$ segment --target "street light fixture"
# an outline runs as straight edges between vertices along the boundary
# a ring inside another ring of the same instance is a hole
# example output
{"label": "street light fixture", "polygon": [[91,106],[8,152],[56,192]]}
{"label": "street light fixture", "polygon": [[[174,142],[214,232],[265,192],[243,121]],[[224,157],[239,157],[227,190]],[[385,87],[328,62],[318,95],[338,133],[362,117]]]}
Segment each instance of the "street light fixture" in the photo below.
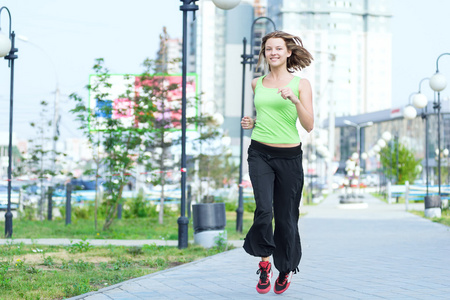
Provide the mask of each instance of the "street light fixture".
{"label": "street light fixture", "polygon": [[412,102],[415,107],[419,109],[422,109],[422,113],[421,116],[424,121],[425,119],[425,157],[424,155],[425,161],[426,186],[426,200],[429,196],[429,179],[428,175],[429,171],[428,160],[428,120],[427,109],[428,101],[427,97],[423,94],[421,92],[421,87],[422,83],[426,80],[430,80],[430,78],[426,77],[422,79],[421,79],[419,83],[419,87],[418,91],[413,97],[413,98]]}
{"label": "street light fixture", "polygon": [[[183,12],[183,22],[182,51],[182,118],[181,122],[182,128],[182,135],[181,140],[182,144],[181,165],[181,214],[177,221],[178,225],[178,248],[182,249],[188,247],[188,228],[189,220],[186,216],[186,154],[186,117],[187,101],[186,97],[187,53],[187,15],[190,10],[194,13],[200,8],[196,4],[196,0],[180,0],[182,4],[179,9]],[[214,4],[218,7],[226,10],[231,9],[238,5],[241,0],[213,0]]]}
{"label": "street light fixture", "polygon": [[[419,87],[419,92],[414,95],[413,98],[412,102],[413,106],[419,109],[426,107],[428,103],[428,101],[427,97],[423,94],[421,92]],[[429,78],[425,78],[421,80],[429,80]],[[420,83],[419,86],[420,88]]]}
{"label": "street light fixture", "polygon": [[[438,66],[440,58],[445,55],[450,55],[450,53],[443,53],[438,56],[436,63],[436,73],[431,77],[429,82],[430,86],[437,94],[437,102],[434,102],[433,109],[437,109],[438,125],[438,149],[442,148],[441,147],[440,140],[441,140],[440,131],[440,111],[441,107],[440,98],[440,92],[445,89],[447,84],[445,76],[439,73],[439,68]],[[438,195],[440,201],[441,193],[441,159],[438,155]]]}
{"label": "street light fixture", "polygon": [[[217,7],[221,9],[226,10],[232,9],[237,6],[240,2],[242,0],[213,0],[213,2],[215,5]],[[196,0],[193,2],[198,1]]]}
{"label": "street light fixture", "polygon": [[412,120],[412,119],[416,118],[417,114],[417,112],[415,108],[411,105],[409,105],[405,107],[403,113],[404,118],[408,120]]}
{"label": "street light fixture", "polygon": [[[344,120],[344,123],[350,126],[355,127],[356,131],[356,146],[357,148],[356,155],[352,155],[353,160],[358,164],[358,172],[355,174],[358,178],[360,175],[360,171],[362,167],[362,163],[361,165],[362,160],[360,159],[362,155],[361,156],[360,136],[360,132],[361,128],[372,126],[374,123],[371,121],[357,124],[357,123],[352,122],[349,120]],[[360,183],[358,179],[358,191],[360,191]]]}
{"label": "street light fixture", "polygon": [[[9,38],[5,38],[4,35],[0,39],[0,57],[4,57],[5,59],[9,60],[9,66],[11,71],[10,80],[10,105],[9,128],[9,138],[8,155],[9,159],[8,172],[8,194],[7,211],[5,215],[5,235],[8,239],[12,237],[13,227],[13,216],[11,210],[12,168],[12,137],[13,115],[13,97],[14,75],[14,61],[18,56],[14,54],[19,50],[15,46],[15,35],[14,31],[11,31],[11,15],[9,9],[4,6],[0,8],[0,27],[1,27],[1,12],[4,10],[8,13],[9,19]],[[2,36],[1,32],[1,28],[0,29],[0,36]]]}
{"label": "street light fixture", "polygon": [[357,152],[360,158],[361,155],[360,138],[360,132],[361,128],[372,126],[374,123],[371,121],[357,124],[348,120],[344,120],[344,122],[345,124],[350,126],[355,127],[356,131],[356,142]]}
{"label": "street light fixture", "polygon": [[[258,20],[265,19],[271,22],[276,31],[276,26],[274,22],[270,18],[262,16],[264,17],[259,17],[254,20],[251,26],[251,37],[250,54],[246,54],[246,48],[247,40],[244,36],[243,41],[243,53],[241,56],[243,60],[241,62],[243,66],[242,73],[242,87],[241,110],[241,119],[244,118],[245,89],[246,64],[250,64],[250,70],[254,63],[254,57],[253,48],[254,44],[253,40],[254,30],[254,26]],[[239,192],[238,207],[236,211],[237,215],[236,226],[236,231],[242,233],[243,221],[243,186],[242,182],[243,178],[243,142],[244,130],[241,125],[240,132],[240,157],[239,180]]]}

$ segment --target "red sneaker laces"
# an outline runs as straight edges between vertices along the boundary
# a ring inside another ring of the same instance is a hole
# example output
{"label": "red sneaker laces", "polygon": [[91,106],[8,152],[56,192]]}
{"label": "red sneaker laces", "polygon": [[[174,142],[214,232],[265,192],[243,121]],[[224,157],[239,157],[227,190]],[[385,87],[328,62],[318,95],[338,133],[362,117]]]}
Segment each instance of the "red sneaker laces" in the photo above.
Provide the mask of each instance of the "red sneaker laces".
{"label": "red sneaker laces", "polygon": [[[278,283],[281,285],[284,285],[289,276],[290,272],[280,272],[278,279]],[[293,271],[293,274],[298,274],[296,273],[300,270],[297,268]],[[280,281],[279,279],[281,279],[281,283]]]}
{"label": "red sneaker laces", "polygon": [[270,270],[269,268],[269,264],[268,263],[266,267],[264,267],[260,265],[260,267],[257,271],[256,274],[260,275],[260,278],[262,282],[266,282],[268,279],[268,274]]}
{"label": "red sneaker laces", "polygon": [[[278,279],[279,286],[280,285],[284,285],[286,281],[288,278],[290,272],[280,272]],[[280,280],[281,278],[281,282]]]}

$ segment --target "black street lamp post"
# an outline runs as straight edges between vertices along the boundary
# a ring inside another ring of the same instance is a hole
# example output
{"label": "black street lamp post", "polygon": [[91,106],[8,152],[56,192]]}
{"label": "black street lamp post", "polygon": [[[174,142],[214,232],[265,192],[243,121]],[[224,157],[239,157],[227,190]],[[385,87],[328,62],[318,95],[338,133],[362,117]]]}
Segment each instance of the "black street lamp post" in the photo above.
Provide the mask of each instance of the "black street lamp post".
{"label": "black street lamp post", "polygon": [[[241,113],[241,120],[244,116],[245,90],[246,63],[250,65],[250,71],[254,62],[253,44],[254,46],[254,26],[258,20],[265,19],[273,24],[274,30],[276,30],[276,25],[270,18],[266,17],[257,17],[253,22],[251,26],[250,54],[246,54],[246,48],[247,40],[244,36],[243,43],[243,54],[241,55],[243,68],[242,75],[242,90]],[[244,131],[241,125],[240,130],[240,157],[239,180],[239,192],[238,207],[236,211],[237,215],[236,226],[236,232],[242,232],[243,228],[243,189],[242,183],[243,177],[243,141]]]}
{"label": "black street lamp post", "polygon": [[183,4],[179,7],[183,12],[183,23],[182,46],[182,123],[182,143],[181,166],[181,216],[177,219],[178,227],[178,248],[183,249],[188,247],[188,228],[189,220],[186,216],[186,105],[186,81],[187,49],[187,14],[190,10],[195,13],[199,6],[195,4],[196,0],[181,0]]}
{"label": "black street lamp post", "polygon": [[413,105],[417,108],[422,108],[422,112],[421,117],[425,122],[425,156],[424,154],[425,162],[426,187],[426,197],[429,197],[429,176],[428,153],[428,114],[427,112],[428,100],[425,95],[424,96],[421,92],[421,87],[422,83],[426,80],[430,80],[429,76],[424,78],[419,81],[419,87],[418,91],[413,98]]}
{"label": "black street lamp post", "polygon": [[[9,16],[9,39],[11,44],[8,55],[4,56],[1,52],[0,58],[2,56],[9,61],[9,66],[11,71],[10,80],[10,105],[9,128],[9,138],[8,155],[9,159],[8,172],[8,194],[7,211],[5,215],[5,235],[8,239],[12,237],[13,227],[13,216],[11,210],[11,200],[12,178],[12,137],[13,115],[13,97],[14,75],[14,61],[18,56],[14,54],[19,50],[15,46],[15,35],[14,31],[11,31],[11,15],[9,9],[4,6],[0,8],[0,18],[2,10],[6,10]],[[0,45],[0,49],[5,49],[9,46]]]}
{"label": "black street lamp post", "polygon": [[[433,109],[437,110],[438,124],[438,148],[440,152],[441,146],[441,137],[440,122],[441,116],[440,111],[441,107],[440,96],[440,92],[445,89],[446,85],[446,81],[445,76],[439,73],[439,60],[442,56],[446,55],[450,55],[450,53],[443,53],[438,56],[436,63],[436,72],[430,79],[430,86],[433,90],[437,92],[437,103],[436,100],[433,104]],[[438,193],[439,199],[441,196],[441,159],[439,154],[438,156]]]}
{"label": "black street lamp post", "polygon": [[[181,141],[182,145],[181,162],[181,214],[177,221],[178,225],[178,248],[182,249],[188,247],[188,228],[189,220],[186,216],[186,175],[187,170],[186,163],[186,111],[187,107],[186,90],[187,59],[187,15],[189,11],[193,12],[195,17],[195,12],[200,8],[196,4],[196,0],[180,0],[182,3],[180,9],[183,13],[182,53],[182,118],[181,122],[182,128],[182,134]],[[214,4],[218,7],[225,10],[231,9],[239,4],[240,0],[213,0]]]}

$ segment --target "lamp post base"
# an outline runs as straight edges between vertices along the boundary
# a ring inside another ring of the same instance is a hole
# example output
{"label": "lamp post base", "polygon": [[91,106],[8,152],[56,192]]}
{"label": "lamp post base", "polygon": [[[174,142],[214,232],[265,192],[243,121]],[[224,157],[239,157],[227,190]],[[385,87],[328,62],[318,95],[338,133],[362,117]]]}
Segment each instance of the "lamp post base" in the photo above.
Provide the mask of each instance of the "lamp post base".
{"label": "lamp post base", "polygon": [[244,209],[242,207],[238,207],[240,208],[236,209],[237,218],[236,227],[236,231],[240,233],[242,233],[243,229],[243,217]]}
{"label": "lamp post base", "polygon": [[187,217],[183,216],[177,219],[178,226],[178,248],[180,249],[184,249],[188,247],[188,228],[189,220]]}
{"label": "lamp post base", "polygon": [[425,217],[430,218],[437,217],[441,217],[441,197],[438,195],[434,195],[430,196],[426,196],[424,199],[424,203],[425,207],[424,212]]}
{"label": "lamp post base", "polygon": [[10,238],[12,237],[13,229],[13,215],[11,211],[7,211],[5,215],[5,236],[6,238]]}

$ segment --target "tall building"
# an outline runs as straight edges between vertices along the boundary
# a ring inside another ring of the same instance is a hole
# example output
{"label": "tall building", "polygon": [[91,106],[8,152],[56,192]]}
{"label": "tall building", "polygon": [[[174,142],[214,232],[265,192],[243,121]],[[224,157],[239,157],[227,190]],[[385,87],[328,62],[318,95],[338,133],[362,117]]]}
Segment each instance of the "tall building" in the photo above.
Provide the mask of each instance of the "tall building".
{"label": "tall building", "polygon": [[[335,117],[358,115],[387,109],[391,107],[391,66],[392,38],[390,30],[390,0],[268,0],[268,16],[276,22],[278,28],[287,32],[300,36],[306,49],[310,51],[314,58],[313,64],[298,74],[309,79],[313,88],[313,97],[315,117],[315,129],[312,135],[302,134],[310,140],[311,148],[326,147],[326,151],[323,155],[327,163],[326,169],[328,186],[330,191],[332,184],[332,176],[338,167],[338,156],[339,150],[334,138]],[[329,125],[324,128],[325,120]]]}
{"label": "tall building", "polygon": [[[329,121],[330,129],[321,127],[330,116],[335,117],[357,115],[391,108],[391,65],[390,0],[245,0],[237,7],[226,12],[215,7],[211,0],[198,0],[199,9],[194,15],[189,13],[188,64],[188,72],[197,72],[199,80],[198,85],[202,111],[210,113],[221,113],[224,117],[223,129],[231,138],[231,146],[234,158],[239,156],[241,101],[243,92],[245,97],[245,115],[253,115],[253,94],[250,87],[251,78],[262,75],[250,67],[246,68],[245,87],[242,86],[242,71],[243,37],[247,39],[246,53],[250,53],[250,42],[253,34],[253,53],[256,59],[259,49],[261,37],[273,30],[271,24],[261,20],[255,24],[251,34],[252,22],[259,17],[267,17],[274,21],[277,29],[301,36],[305,47],[312,53],[314,59],[313,64],[298,74],[309,79],[312,85],[316,124],[314,134],[310,135],[300,129],[301,140],[313,139],[329,147],[330,153],[327,158],[329,170],[333,169],[334,154],[337,150],[333,140],[334,123]],[[248,147],[250,131],[245,131],[244,150]]]}
{"label": "tall building", "polygon": [[390,0],[268,0],[268,14],[282,30],[298,35],[302,38],[305,47],[312,53],[315,60],[312,66],[306,70],[306,75],[311,82],[314,89],[315,106],[318,120],[322,121],[328,117],[329,101],[333,101],[334,112],[335,116],[355,115],[391,108],[391,51],[392,45],[390,27]]}
{"label": "tall building", "polygon": [[163,32],[160,36],[160,46],[159,50],[157,54],[157,71],[161,73],[176,74],[181,74],[181,62],[180,60],[182,56],[182,42],[180,39],[176,39],[170,38],[164,26]]}
{"label": "tall building", "polygon": [[[254,15],[253,1],[242,1],[240,5],[231,10],[227,11],[216,8],[211,0],[198,0],[199,9],[195,15],[195,21],[190,14],[188,45],[188,72],[194,72],[198,74],[198,83],[200,102],[200,108],[202,112],[212,114],[219,113],[224,116],[224,123],[222,127],[225,133],[231,137],[231,148],[235,157],[239,157],[239,147],[242,89],[242,71],[243,38],[247,38],[247,55],[250,50],[250,33]],[[252,92],[250,87],[252,73],[247,66],[245,90],[245,111],[249,116],[252,112]]]}

